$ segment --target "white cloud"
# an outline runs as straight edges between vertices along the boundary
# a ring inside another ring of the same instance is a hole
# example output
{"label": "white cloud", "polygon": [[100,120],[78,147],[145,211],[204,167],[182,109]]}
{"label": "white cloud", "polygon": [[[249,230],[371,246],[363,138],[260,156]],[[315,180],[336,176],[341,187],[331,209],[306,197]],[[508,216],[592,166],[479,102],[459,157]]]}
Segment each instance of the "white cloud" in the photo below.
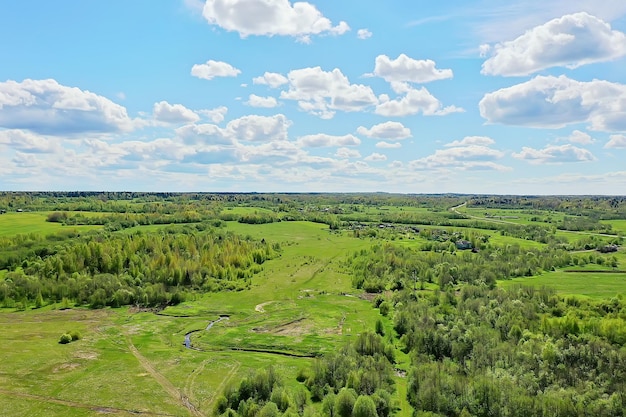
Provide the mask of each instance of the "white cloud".
{"label": "white cloud", "polygon": [[364,40],[369,38],[372,36],[372,32],[371,32],[367,29],[359,29],[357,32],[357,37],[362,40]]}
{"label": "white cloud", "polygon": [[227,131],[213,124],[195,124],[191,125],[187,125],[176,129],[176,136],[185,143],[190,145],[205,144],[211,144],[230,145],[234,143],[232,136],[228,135]]}
{"label": "white cloud", "polygon": [[290,1],[286,0],[207,0],[203,10],[203,16],[212,25],[216,25],[228,31],[238,32],[242,38],[252,35],[267,36],[281,35],[286,36],[293,36],[306,39],[311,35],[326,34],[340,35],[350,30],[348,24],[342,21],[336,26],[327,18],[313,5],[307,2],[297,2],[292,5]]}
{"label": "white cloud", "polygon": [[160,101],[162,102],[155,103],[153,107],[153,113],[156,120],[161,122],[170,123],[191,123],[196,122],[201,118],[195,112],[180,104],[171,105],[166,101]]}
{"label": "white cloud", "polygon": [[474,20],[475,30],[484,41],[493,42],[499,42],[516,37],[533,28],[555,18],[584,11],[603,20],[608,22],[616,20],[626,15],[626,3],[622,0],[560,0],[556,1],[534,0],[518,0],[514,2],[502,2],[487,0],[482,2],[481,8],[473,4],[463,12],[463,18],[467,20]]}
{"label": "white cloud", "polygon": [[586,149],[576,147],[570,144],[557,146],[551,145],[541,149],[536,149],[527,147],[523,147],[521,152],[512,154],[513,157],[521,160],[525,160],[533,164],[557,163],[580,162],[585,162],[597,160],[592,153]]}
{"label": "white cloud", "polygon": [[464,110],[455,106],[449,106],[442,108],[441,102],[430,93],[425,87],[418,89],[410,89],[405,96],[394,100],[382,101],[376,108],[375,113],[381,115],[388,117],[398,117],[417,114],[421,112],[427,116],[437,115],[438,116],[445,115],[456,112],[463,112]]}
{"label": "white cloud", "polygon": [[236,119],[230,121],[224,128],[211,124],[199,124],[189,125],[176,129],[176,133],[177,137],[187,144],[194,145],[237,145],[240,141],[249,142],[262,142],[285,141],[288,139],[288,130],[292,123],[282,114],[278,114],[270,117],[255,115],[249,115]]}
{"label": "white cloud", "polygon": [[455,141],[445,145],[447,149],[440,149],[435,151],[435,153],[423,158],[409,162],[413,169],[421,170],[440,169],[447,169],[454,168],[464,170],[488,170],[507,171],[511,168],[493,162],[502,158],[506,155],[502,151],[489,147],[496,142],[490,138],[473,136],[467,137],[460,141]]}
{"label": "white cloud", "polygon": [[191,70],[191,75],[200,79],[211,80],[216,77],[235,77],[241,73],[240,70],[225,62],[210,60],[203,64],[194,64]]}
{"label": "white cloud", "polygon": [[375,146],[378,148],[383,149],[392,149],[401,148],[402,146],[400,142],[391,143],[382,141],[378,142],[377,142]]}
{"label": "white cloud", "polygon": [[455,147],[475,145],[484,146],[490,146],[496,143],[494,140],[488,137],[480,136],[468,136],[464,138],[465,139],[454,141],[443,146],[448,147]]}
{"label": "white cloud", "polygon": [[372,162],[378,162],[385,161],[387,160],[387,156],[383,154],[377,153],[372,153],[372,154],[364,158],[365,161]]}
{"label": "white cloud", "polygon": [[53,153],[60,150],[59,141],[35,134],[29,131],[16,129],[14,130],[4,130],[0,131],[0,145],[5,145],[24,153]]}
{"label": "white cloud", "polygon": [[228,108],[224,106],[221,106],[214,109],[210,109],[200,110],[197,112],[208,118],[214,123],[220,123],[224,120],[226,115],[228,111]]}
{"label": "white cloud", "polygon": [[491,123],[544,128],[561,128],[567,125],[588,122],[592,130],[611,131],[626,131],[626,85],[600,80],[581,82],[564,77],[538,76],[529,81],[486,94],[479,103],[480,115]]}
{"label": "white cloud", "polygon": [[264,97],[258,96],[254,94],[250,94],[248,100],[246,104],[253,107],[268,108],[273,108],[279,105],[277,101],[275,97]]}
{"label": "white cloud", "polygon": [[491,45],[487,44],[481,44],[479,47],[479,53],[480,57],[486,57],[492,49]]}
{"label": "white cloud", "polygon": [[129,118],[125,108],[103,97],[88,91],[62,85],[53,79],[41,80],[27,79],[21,82],[10,81],[0,82],[0,128],[19,129],[26,129],[40,134],[61,135],[84,133],[108,133],[129,131],[136,127],[137,122]]}
{"label": "white cloud", "polygon": [[425,83],[437,80],[447,79],[453,77],[453,73],[451,69],[437,69],[434,61],[430,60],[416,60],[404,54],[400,54],[395,60],[391,60],[388,56],[384,55],[377,56],[375,62],[375,67],[373,75],[380,77],[389,82],[404,82]]}
{"label": "white cloud", "polygon": [[300,108],[305,111],[326,119],[332,118],[337,110],[349,112],[354,111],[361,111],[376,104],[378,100],[370,87],[358,84],[351,84],[348,78],[337,68],[331,71],[324,71],[319,67],[291,70],[288,75],[289,83],[289,90],[281,92],[280,98],[297,101]]}
{"label": "white cloud", "polygon": [[342,147],[337,149],[335,156],[342,159],[347,159],[360,158],[361,156],[360,152],[357,150],[344,147]]}
{"label": "white cloud", "polygon": [[585,12],[581,12],[554,19],[540,26],[535,27],[513,41],[496,44],[492,49],[494,55],[483,63],[481,73],[489,75],[518,76],[528,75],[544,69],[556,66],[564,66],[570,68],[575,68],[590,63],[608,61],[626,55],[626,34],[611,29],[611,25]]}
{"label": "white cloud", "polygon": [[400,140],[409,138],[412,136],[410,128],[405,127],[402,123],[389,121],[375,125],[368,129],[363,126],[357,127],[357,133],[372,138],[392,140]]}
{"label": "white cloud", "polygon": [[290,81],[286,77],[279,73],[265,72],[263,76],[253,78],[253,84],[258,84],[271,86],[269,87],[273,88],[277,88],[283,85],[288,83]]}
{"label": "white cloud", "polygon": [[570,142],[579,144],[583,145],[587,145],[591,144],[595,142],[595,139],[593,138],[588,134],[584,132],[578,130],[574,130],[570,136],[566,139]]}
{"label": "white cloud", "polygon": [[288,129],[291,125],[291,121],[288,120],[284,114],[278,114],[270,117],[255,115],[249,115],[230,121],[227,125],[226,130],[229,136],[235,139],[254,142],[261,141],[267,142],[272,141],[280,141],[288,139]]}
{"label": "white cloud", "polygon": [[604,148],[626,149],[626,135],[611,135],[609,141],[605,144]]}
{"label": "white cloud", "polygon": [[337,136],[325,134],[316,134],[312,135],[301,136],[297,141],[300,146],[311,147],[323,147],[346,146],[356,146],[361,144],[361,140],[353,135],[349,134],[341,136]]}

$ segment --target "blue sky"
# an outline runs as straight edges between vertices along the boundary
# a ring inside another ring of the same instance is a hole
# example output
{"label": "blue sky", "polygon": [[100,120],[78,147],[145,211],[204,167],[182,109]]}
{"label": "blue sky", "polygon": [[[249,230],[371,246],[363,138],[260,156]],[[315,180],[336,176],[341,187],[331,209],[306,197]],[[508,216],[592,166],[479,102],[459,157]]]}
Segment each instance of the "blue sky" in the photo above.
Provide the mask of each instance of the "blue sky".
{"label": "blue sky", "polygon": [[318,0],[295,2],[284,0],[109,0],[105,2],[21,0],[0,3],[0,185],[1,190],[72,190],[357,192],[543,194],[626,194],[626,4],[622,0],[518,1],[513,3],[491,0],[431,2],[412,1]]}

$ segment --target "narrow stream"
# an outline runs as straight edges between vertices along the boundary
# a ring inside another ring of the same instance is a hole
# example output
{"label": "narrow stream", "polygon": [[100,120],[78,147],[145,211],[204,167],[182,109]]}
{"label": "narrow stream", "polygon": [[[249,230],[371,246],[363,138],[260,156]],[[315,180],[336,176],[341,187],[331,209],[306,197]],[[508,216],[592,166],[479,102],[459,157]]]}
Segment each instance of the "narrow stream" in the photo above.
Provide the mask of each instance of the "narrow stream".
{"label": "narrow stream", "polygon": [[[220,316],[219,319],[209,322],[206,328],[204,329],[207,331],[211,329],[215,324],[225,320],[229,320],[229,316]],[[191,342],[190,338],[191,334],[202,330],[194,330],[185,334],[185,339],[184,344],[187,349],[192,349],[191,344]]]}

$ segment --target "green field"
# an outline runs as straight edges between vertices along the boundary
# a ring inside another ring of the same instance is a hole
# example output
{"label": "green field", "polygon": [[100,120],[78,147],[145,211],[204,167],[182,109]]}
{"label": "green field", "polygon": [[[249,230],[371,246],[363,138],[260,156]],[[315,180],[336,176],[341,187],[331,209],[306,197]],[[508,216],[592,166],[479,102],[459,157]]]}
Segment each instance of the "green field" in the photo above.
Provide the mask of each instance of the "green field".
{"label": "green field", "polygon": [[[158,224],[121,228],[102,226],[65,226],[45,221],[50,211],[11,213],[0,215],[0,237],[10,243],[4,253],[26,254],[0,272],[0,295],[8,308],[1,309],[0,416],[78,416],[109,415],[212,416],[217,397],[258,370],[275,369],[292,392],[304,392],[310,401],[313,395],[295,375],[316,373],[322,360],[377,328],[396,359],[389,377],[395,381],[395,416],[428,415],[415,413],[408,401],[429,391],[411,385],[415,375],[429,375],[422,384],[442,378],[459,378],[446,389],[460,389],[467,383],[476,392],[492,377],[493,387],[511,383],[509,370],[487,368],[492,357],[521,349],[527,354],[533,349],[530,342],[562,344],[562,329],[573,320],[593,338],[609,337],[616,350],[626,342],[621,296],[626,295],[626,250],[601,255],[593,245],[607,237],[586,232],[557,231],[550,244],[541,243],[524,228],[491,229],[484,222],[553,227],[565,215],[551,211],[512,209],[457,209],[476,218],[459,220],[439,204],[428,207],[356,204],[325,204],[322,196],[273,207],[267,198],[256,208],[253,195],[235,203],[205,210],[201,203],[186,202],[190,212],[204,213],[176,225]],[[120,308],[87,309],[90,300],[57,302],[41,302],[9,292],[12,284],[35,285],[33,279],[51,285],[82,282],[89,295],[107,288],[138,282],[144,288],[165,287],[173,293],[185,285],[184,302],[139,305],[140,296]],[[553,288],[560,297],[532,298],[532,289],[518,288],[521,293],[489,290],[497,276],[539,275],[496,281],[499,287],[527,286]],[[202,272],[223,261],[228,272],[213,270],[207,280],[232,281],[232,286],[192,287]],[[238,215],[269,219],[306,218],[314,221],[280,221],[262,224],[239,223]],[[367,294],[352,285],[361,277],[371,283],[384,282],[379,294]],[[83,252],[102,253],[95,263],[82,263],[78,272],[70,264]],[[481,245],[478,253],[456,250],[456,239],[471,239]],[[62,239],[62,230],[105,229],[101,232]],[[309,401],[309,411],[300,410],[301,416],[321,416],[322,403]],[[78,331],[83,337],[68,344],[58,344],[61,334]],[[168,271],[158,285],[146,279],[148,271]],[[175,216],[169,207],[156,205],[149,215]],[[397,324],[403,319],[417,326],[403,336]],[[626,220],[607,221],[615,231],[626,231]],[[123,266],[114,273],[106,273],[114,257]],[[458,393],[447,399],[440,393],[437,401],[452,403],[463,396]],[[597,305],[617,309],[602,317]],[[575,297],[585,297],[584,310],[578,311]],[[114,203],[142,210],[144,203]],[[453,336],[448,352],[437,347]],[[204,258],[211,251],[220,251],[225,257]],[[48,238],[16,236],[26,234],[56,235]],[[239,257],[234,248],[254,248]],[[562,384],[562,380],[547,384],[546,392]],[[194,270],[190,259],[200,259],[200,269]],[[129,252],[125,242],[142,243]],[[593,389],[598,399],[609,388]],[[343,216],[359,219],[334,223]],[[507,321],[522,327],[517,334]],[[498,372],[507,373],[505,379],[497,380]],[[437,349],[420,351],[429,343]],[[558,371],[543,364],[552,376]],[[257,262],[258,250],[267,256]],[[603,385],[601,376],[590,383]],[[468,347],[472,353],[459,360]],[[521,310],[542,312],[521,315]],[[148,242],[166,242],[153,247]],[[164,269],[176,263],[179,269]],[[175,235],[190,239],[168,239]],[[53,252],[40,251],[50,245]],[[103,215],[87,211],[86,216]],[[388,316],[381,315],[386,304]],[[138,220],[144,214],[133,212]]]}
{"label": "green field", "polygon": [[[237,350],[252,349],[311,355],[332,351],[334,346],[365,330],[370,330],[379,314],[350,287],[350,278],[340,265],[341,258],[353,250],[368,246],[371,242],[329,232],[325,225],[305,222],[268,224],[255,226],[229,222],[226,227],[235,232],[282,243],[282,257],[266,262],[250,290],[237,293],[213,293],[165,310],[160,315],[133,312],[127,309],[85,310],[40,310],[0,313],[3,332],[3,360],[0,365],[0,405],[4,416],[91,415],[99,410],[120,415],[130,415],[135,411],[173,415],[189,415],[184,398],[203,412],[197,415],[210,415],[212,401],[228,381],[235,381],[253,370],[273,365],[293,382],[298,369],[311,367],[311,359]],[[191,335],[191,344],[202,351],[186,349],[183,344],[187,332],[205,328],[209,322],[224,314],[230,315],[230,320],[218,324],[209,331],[202,330]],[[70,330],[79,330],[84,338],[68,345],[58,345],[59,335]]]}
{"label": "green field", "polygon": [[44,234],[49,234],[58,232],[62,230],[83,230],[98,229],[102,227],[98,226],[64,226],[59,223],[46,222],[49,212],[11,212],[0,215],[0,236],[13,236],[19,234],[27,234],[31,233]]}
{"label": "green field", "polygon": [[577,295],[599,299],[604,298],[611,298],[620,294],[626,296],[626,273],[602,273],[593,271],[581,273],[575,272],[556,271],[534,277],[524,278],[517,278],[509,280],[500,281],[499,285],[505,288],[518,284],[529,285],[537,287],[544,286],[554,288],[559,294],[566,295]]}

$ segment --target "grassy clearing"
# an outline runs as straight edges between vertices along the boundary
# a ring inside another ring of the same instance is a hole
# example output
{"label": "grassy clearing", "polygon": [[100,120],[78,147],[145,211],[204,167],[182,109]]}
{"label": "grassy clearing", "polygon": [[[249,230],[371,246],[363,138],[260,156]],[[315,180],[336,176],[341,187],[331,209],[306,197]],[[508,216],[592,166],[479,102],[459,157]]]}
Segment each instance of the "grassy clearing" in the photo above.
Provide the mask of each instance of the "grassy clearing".
{"label": "grassy clearing", "polygon": [[606,224],[610,224],[612,227],[612,232],[615,233],[621,233],[622,235],[626,235],[626,220],[612,220],[608,221],[602,221],[602,223]]}
{"label": "grassy clearing", "polygon": [[531,285],[536,287],[540,287],[544,286],[554,288],[559,294],[566,295],[580,295],[593,298],[610,298],[620,294],[626,295],[626,273],[603,273],[590,271],[590,272],[575,273],[562,271],[556,271],[534,277],[522,278],[516,278],[511,280],[499,281],[498,285],[506,288],[515,284]]}
{"label": "grassy clearing", "polygon": [[[281,243],[282,255],[263,264],[263,271],[255,276],[250,291],[208,294],[175,307],[168,308],[158,315],[147,312],[133,312],[127,309],[109,310],[54,310],[50,307],[22,312],[0,311],[0,322],[3,332],[0,367],[0,408],[6,416],[84,416],[106,411],[115,415],[133,415],[132,410],[181,416],[193,415],[185,405],[186,400],[199,409],[201,415],[211,416],[213,399],[228,384],[257,369],[275,366],[288,384],[296,385],[295,376],[299,369],[311,367],[312,359],[233,350],[233,348],[247,348],[309,354],[327,352],[364,330],[372,330],[379,312],[351,288],[351,277],[342,266],[342,259],[351,252],[371,245],[374,241],[355,239],[346,234],[330,233],[326,225],[304,222],[251,225],[229,222],[226,228],[242,235]],[[185,333],[202,329],[221,314],[229,314],[231,319],[191,335],[193,345],[206,351],[189,350],[184,347]],[[65,345],[57,344],[60,334],[76,329],[84,335],[81,340]]]}
{"label": "grassy clearing", "polygon": [[12,236],[20,234],[27,234],[31,233],[44,234],[50,234],[67,230],[88,230],[102,228],[99,226],[64,226],[59,223],[51,223],[46,221],[49,212],[30,212],[14,213],[13,212],[0,215],[0,236]]}

